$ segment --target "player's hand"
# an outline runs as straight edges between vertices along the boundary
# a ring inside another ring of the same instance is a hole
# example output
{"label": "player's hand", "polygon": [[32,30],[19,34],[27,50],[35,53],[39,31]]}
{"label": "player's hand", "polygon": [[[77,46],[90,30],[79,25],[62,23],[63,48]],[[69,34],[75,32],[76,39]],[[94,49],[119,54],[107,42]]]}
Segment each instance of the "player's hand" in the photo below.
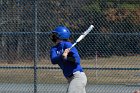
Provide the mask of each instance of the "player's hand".
{"label": "player's hand", "polygon": [[62,55],[64,59],[67,59],[68,53],[70,52],[70,48],[66,48],[68,49],[65,49]]}
{"label": "player's hand", "polygon": [[137,90],[132,93],[140,93],[140,90]]}

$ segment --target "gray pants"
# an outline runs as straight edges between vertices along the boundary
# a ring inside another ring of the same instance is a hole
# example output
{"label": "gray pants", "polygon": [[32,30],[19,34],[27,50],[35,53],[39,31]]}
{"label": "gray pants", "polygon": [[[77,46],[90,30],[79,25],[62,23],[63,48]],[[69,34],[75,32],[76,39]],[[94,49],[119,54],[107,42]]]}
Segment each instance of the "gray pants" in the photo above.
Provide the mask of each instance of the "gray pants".
{"label": "gray pants", "polygon": [[67,88],[67,93],[86,93],[85,87],[86,87],[87,82],[87,78],[84,72],[82,72],[78,71],[74,73],[73,72],[74,76],[70,78],[67,78],[69,85],[68,90]]}

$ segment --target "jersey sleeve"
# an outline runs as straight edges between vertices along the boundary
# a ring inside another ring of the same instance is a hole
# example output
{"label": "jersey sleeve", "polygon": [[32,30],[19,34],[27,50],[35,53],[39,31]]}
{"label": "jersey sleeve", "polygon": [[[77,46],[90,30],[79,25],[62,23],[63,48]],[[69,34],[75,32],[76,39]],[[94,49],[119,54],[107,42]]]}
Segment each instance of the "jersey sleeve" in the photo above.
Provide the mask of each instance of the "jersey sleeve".
{"label": "jersey sleeve", "polygon": [[54,48],[53,46],[50,51],[50,56],[52,64],[58,64],[59,61],[60,63],[62,56],[63,55],[57,55],[56,50],[55,46]]}

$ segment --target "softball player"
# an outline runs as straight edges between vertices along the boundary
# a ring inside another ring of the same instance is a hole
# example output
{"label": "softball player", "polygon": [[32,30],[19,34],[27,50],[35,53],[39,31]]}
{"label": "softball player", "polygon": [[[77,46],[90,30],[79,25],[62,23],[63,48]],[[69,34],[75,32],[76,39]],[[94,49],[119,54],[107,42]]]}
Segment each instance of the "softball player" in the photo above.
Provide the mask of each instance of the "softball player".
{"label": "softball player", "polygon": [[69,86],[67,90],[67,93],[86,93],[85,87],[87,82],[87,78],[80,64],[80,57],[76,48],[74,46],[71,50],[69,49],[72,45],[72,44],[69,40],[69,39],[71,35],[71,34],[68,28],[64,26],[59,26],[55,28],[51,33],[51,38],[52,40],[56,45],[51,48],[50,52],[50,56],[52,64],[58,64],[62,70],[65,77],[68,80]]}

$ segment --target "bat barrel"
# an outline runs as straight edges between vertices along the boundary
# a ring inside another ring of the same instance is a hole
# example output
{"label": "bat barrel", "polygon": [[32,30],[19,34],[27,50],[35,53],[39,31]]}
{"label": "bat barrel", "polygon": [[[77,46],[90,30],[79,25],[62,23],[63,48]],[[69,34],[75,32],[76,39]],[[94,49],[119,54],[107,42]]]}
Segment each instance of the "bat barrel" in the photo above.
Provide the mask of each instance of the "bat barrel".
{"label": "bat barrel", "polygon": [[70,49],[76,45],[77,43],[78,42],[82,40],[94,27],[93,25],[89,25],[91,26],[79,37],[76,41],[70,48]]}

